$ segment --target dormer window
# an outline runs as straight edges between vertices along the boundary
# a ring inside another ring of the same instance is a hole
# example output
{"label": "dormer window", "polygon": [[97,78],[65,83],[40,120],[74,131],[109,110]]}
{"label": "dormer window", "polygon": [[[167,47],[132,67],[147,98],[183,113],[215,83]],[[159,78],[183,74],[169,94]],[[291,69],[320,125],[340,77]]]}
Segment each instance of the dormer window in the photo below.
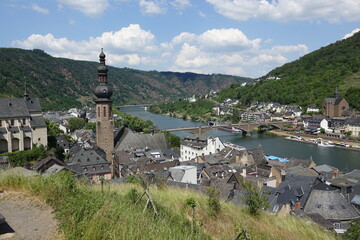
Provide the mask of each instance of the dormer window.
{"label": "dormer window", "polygon": [[86,171],[87,173],[87,168],[86,167],[83,169],[85,173]]}

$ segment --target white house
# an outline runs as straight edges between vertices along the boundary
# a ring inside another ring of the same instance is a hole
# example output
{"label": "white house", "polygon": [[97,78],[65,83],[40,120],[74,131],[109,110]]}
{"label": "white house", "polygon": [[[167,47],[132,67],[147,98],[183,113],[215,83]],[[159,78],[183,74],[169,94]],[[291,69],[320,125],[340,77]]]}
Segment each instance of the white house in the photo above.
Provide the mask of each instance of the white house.
{"label": "white house", "polygon": [[330,121],[327,119],[325,118],[321,120],[320,124],[320,128],[322,128],[326,131],[324,132],[332,132],[332,130],[330,128]]}
{"label": "white house", "polygon": [[197,167],[195,166],[187,166],[183,165],[185,166],[179,166],[171,167],[169,170],[171,174],[171,177],[175,180],[173,181],[180,182],[193,184],[197,184]]}
{"label": "white house", "polygon": [[316,105],[312,105],[307,108],[307,113],[319,113],[319,109]]}
{"label": "white house", "polygon": [[351,136],[356,137],[360,137],[360,118],[352,118],[354,119],[350,119],[347,124],[345,130],[347,132],[351,132]]}
{"label": "white house", "polygon": [[221,150],[225,148],[225,147],[221,140],[217,137],[208,137],[194,134],[187,137],[182,141],[180,148],[180,157],[179,161],[188,161],[202,155],[209,155],[220,152]]}

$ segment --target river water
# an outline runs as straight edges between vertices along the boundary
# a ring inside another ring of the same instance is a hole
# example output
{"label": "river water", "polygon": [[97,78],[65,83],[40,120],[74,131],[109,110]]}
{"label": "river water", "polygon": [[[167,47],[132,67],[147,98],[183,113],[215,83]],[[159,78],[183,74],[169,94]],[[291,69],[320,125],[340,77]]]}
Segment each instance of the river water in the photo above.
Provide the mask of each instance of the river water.
{"label": "river water", "polygon": [[[350,171],[354,169],[360,169],[360,151],[349,150],[336,148],[329,148],[319,147],[315,145],[287,140],[281,137],[259,134],[252,134],[252,136],[242,136],[241,134],[215,129],[203,134],[210,136],[217,136],[224,142],[230,142],[250,149],[261,145],[266,155],[272,155],[285,158],[289,158],[294,157],[300,159],[308,159],[311,157],[317,165],[326,164],[339,168],[342,171]],[[144,107],[134,106],[132,107],[126,107],[119,109],[122,111],[132,115],[137,116],[145,120],[150,120],[160,129],[167,129],[184,127],[201,126],[206,124],[203,123],[188,121],[157,114],[153,114],[144,110]],[[192,133],[180,131],[181,132],[172,132],[182,138]]]}

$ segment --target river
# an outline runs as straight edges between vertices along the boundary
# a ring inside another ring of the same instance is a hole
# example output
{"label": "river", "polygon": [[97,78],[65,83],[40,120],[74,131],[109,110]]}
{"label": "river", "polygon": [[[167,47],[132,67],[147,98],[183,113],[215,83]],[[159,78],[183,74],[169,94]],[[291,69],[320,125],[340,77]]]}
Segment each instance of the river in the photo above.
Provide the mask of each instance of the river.
{"label": "river", "polygon": [[[203,134],[210,136],[217,136],[224,142],[230,142],[250,149],[261,145],[266,155],[272,155],[280,157],[289,158],[294,157],[300,159],[308,159],[311,157],[317,165],[326,164],[336,167],[342,171],[350,171],[354,169],[360,169],[360,151],[356,151],[336,148],[329,148],[319,147],[316,145],[287,140],[281,137],[261,134],[252,134],[252,136],[243,136],[238,133],[234,133],[216,129],[215,129]],[[150,120],[160,129],[166,129],[182,127],[199,126],[206,125],[203,123],[188,121],[157,114],[153,114],[144,110],[144,107],[133,106],[131,107],[124,107],[119,110],[141,118],[145,120]],[[173,132],[180,137],[183,138],[191,133],[179,131],[181,132]]]}

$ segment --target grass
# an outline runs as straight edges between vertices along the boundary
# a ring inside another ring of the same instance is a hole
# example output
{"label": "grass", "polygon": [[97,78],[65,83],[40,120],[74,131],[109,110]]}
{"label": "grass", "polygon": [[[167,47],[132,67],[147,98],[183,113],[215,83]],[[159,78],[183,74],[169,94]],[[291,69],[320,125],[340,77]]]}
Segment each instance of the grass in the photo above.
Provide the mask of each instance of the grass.
{"label": "grass", "polygon": [[[150,207],[143,213],[146,199],[144,197],[137,205],[129,196],[129,192],[141,194],[143,190],[140,186],[131,184],[119,185],[106,184],[102,194],[100,186],[88,185],[81,181],[76,181],[68,174],[59,174],[48,177],[38,177],[28,178],[17,176],[4,175],[0,177],[0,189],[11,191],[20,191],[38,197],[53,207],[56,216],[60,223],[60,228],[66,239],[182,239],[232,239],[245,227],[248,234],[254,239],[337,239],[336,235],[326,231],[316,225],[294,217],[277,217],[264,212],[258,217],[250,216],[245,209],[226,203],[222,204],[220,214],[216,217],[210,217],[208,213],[207,197],[199,193],[183,189],[166,187],[160,188],[153,187],[149,190],[159,213],[157,216]],[[196,224],[196,233],[191,232],[191,208],[184,206],[187,198],[195,198],[196,204],[195,212]]]}

